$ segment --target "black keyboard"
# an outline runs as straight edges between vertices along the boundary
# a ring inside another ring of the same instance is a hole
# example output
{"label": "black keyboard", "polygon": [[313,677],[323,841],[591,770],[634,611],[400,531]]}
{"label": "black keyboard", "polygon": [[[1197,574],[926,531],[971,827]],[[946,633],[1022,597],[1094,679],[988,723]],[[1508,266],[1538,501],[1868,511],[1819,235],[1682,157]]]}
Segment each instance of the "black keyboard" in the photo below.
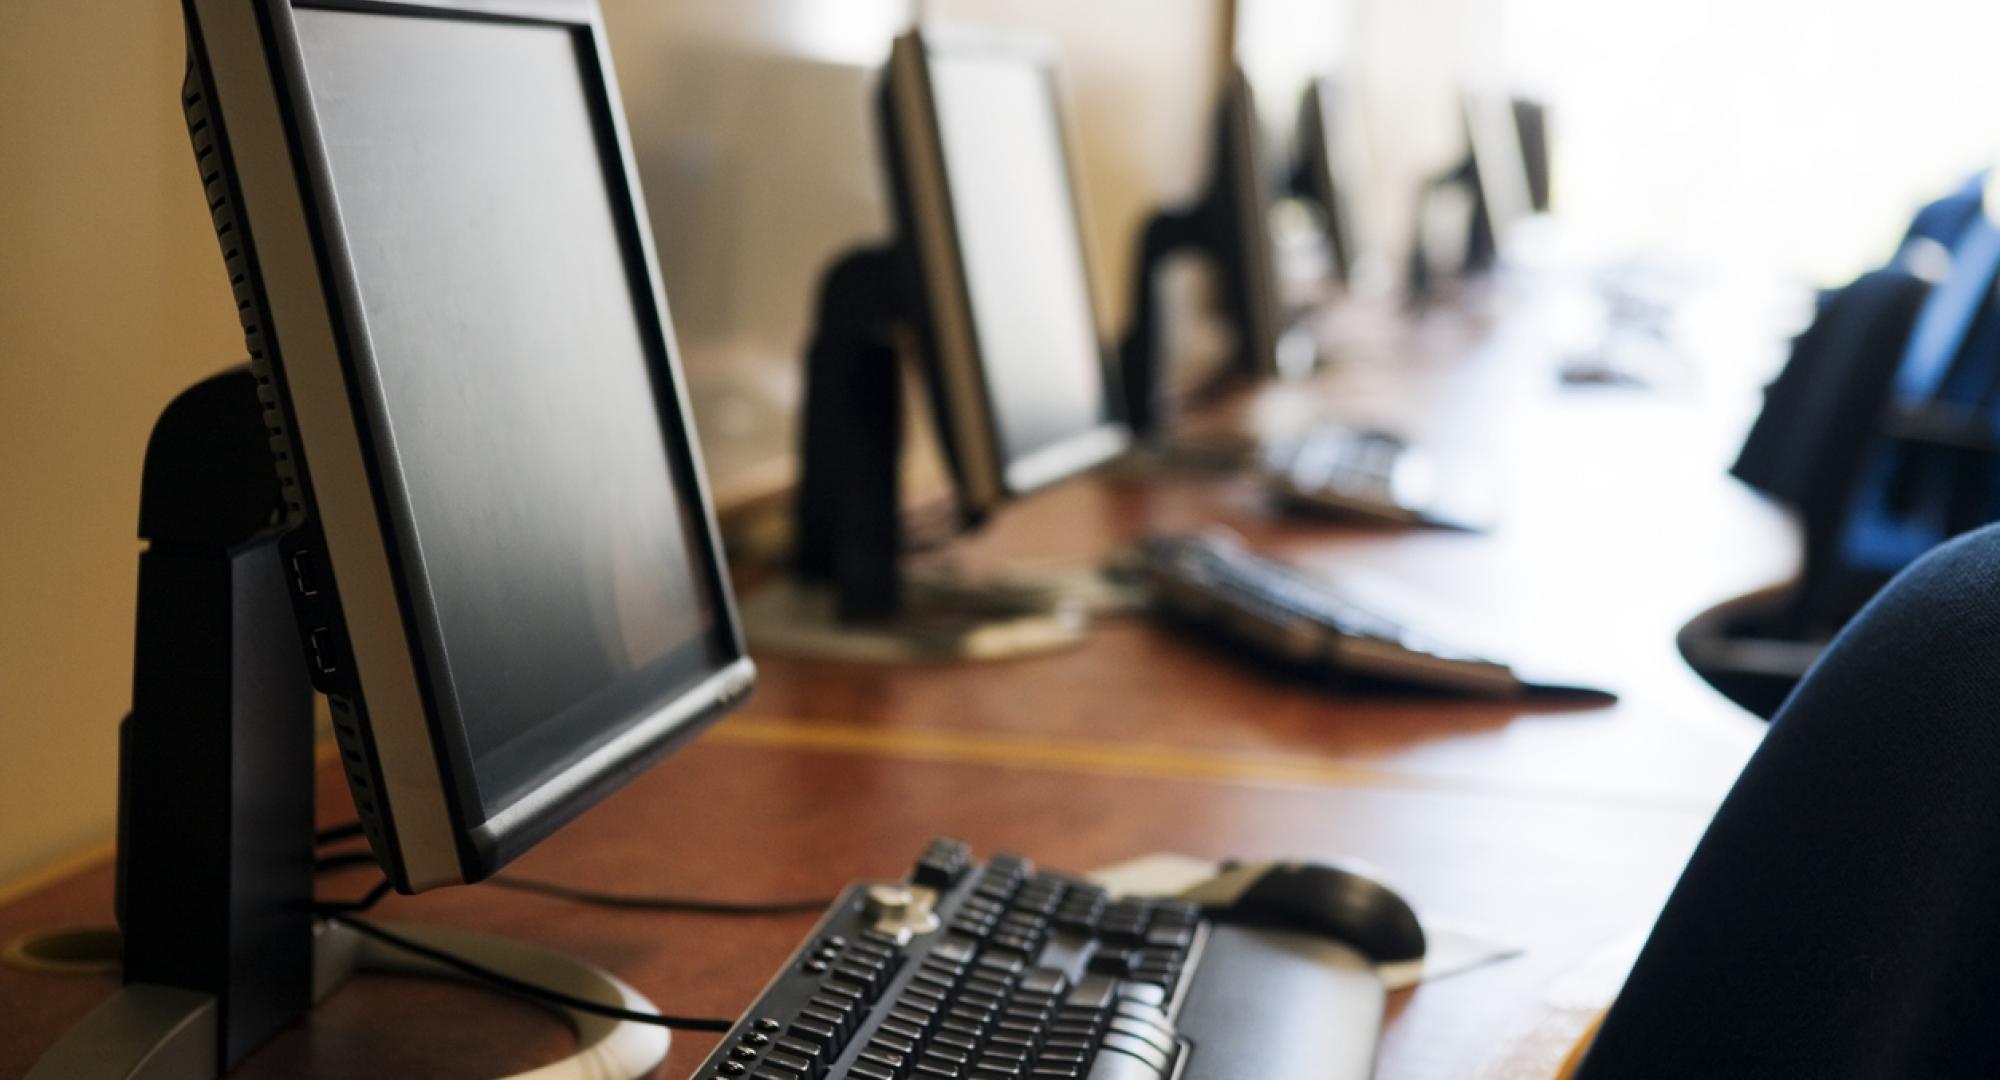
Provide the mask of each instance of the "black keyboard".
{"label": "black keyboard", "polygon": [[1002,853],[978,867],[963,843],[937,839],[926,849],[906,883],[853,886],[840,897],[784,968],[695,1074],[696,1080],[815,1080],[822,1077],[885,1080],[1072,1078],[1079,1080],[1196,1080],[1251,1077],[1362,1080],[1370,1074],[1382,1006],[1382,986],[1358,954],[1338,944],[1296,934],[1213,924],[1195,905],[1175,900],[1112,898],[1100,887],[1075,877],[1039,871],[1026,859]]}
{"label": "black keyboard", "polygon": [[1506,663],[1459,649],[1338,595],[1330,586],[1281,563],[1249,551],[1232,537],[1212,532],[1153,537],[1141,545],[1142,565],[1156,607],[1173,617],[1191,621],[1284,662],[1479,696],[1513,697],[1527,688]]}

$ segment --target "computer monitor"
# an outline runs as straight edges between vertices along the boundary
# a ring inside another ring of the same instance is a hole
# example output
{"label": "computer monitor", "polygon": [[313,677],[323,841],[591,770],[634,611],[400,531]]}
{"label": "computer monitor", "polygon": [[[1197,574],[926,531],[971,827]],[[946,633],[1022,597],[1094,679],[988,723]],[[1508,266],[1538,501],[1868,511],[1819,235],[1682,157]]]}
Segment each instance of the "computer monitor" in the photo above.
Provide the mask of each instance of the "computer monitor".
{"label": "computer monitor", "polygon": [[1553,203],[1548,106],[1544,102],[1515,96],[1511,102],[1525,169],[1532,207],[1535,213],[1549,213]]}
{"label": "computer monitor", "polygon": [[699,730],[748,691],[754,678],[736,619],[601,22],[593,0],[188,0],[195,145],[286,486],[289,521],[304,537],[294,558],[297,607],[366,834],[388,877],[404,892],[482,879]]}
{"label": "computer monitor", "polygon": [[1335,278],[1343,285],[1351,285],[1361,253],[1360,225],[1355,214],[1355,194],[1362,185],[1360,135],[1350,92],[1331,75],[1312,79],[1304,93],[1299,111],[1293,186],[1296,193],[1318,206],[1323,217]]}
{"label": "computer monitor", "polygon": [[1501,93],[1468,92],[1460,99],[1468,138],[1476,202],[1471,237],[1472,253],[1468,261],[1483,265],[1499,255],[1511,230],[1536,212],[1535,185],[1531,178],[1521,129],[1513,99]]}
{"label": "computer monitor", "polygon": [[894,45],[883,89],[883,124],[901,257],[906,259],[940,427],[966,510],[975,515],[1105,461],[1125,449],[1129,435],[1119,416],[1115,374],[1106,359],[1096,321],[1089,251],[1050,50],[1031,40],[979,32],[926,28],[902,35]]}
{"label": "computer monitor", "polygon": [[[1230,378],[1287,374],[1288,366],[1281,355],[1284,313],[1277,282],[1277,258],[1271,234],[1271,216],[1279,179],[1270,172],[1251,82],[1240,65],[1232,65],[1224,83],[1213,126],[1210,173],[1206,191],[1191,205],[1161,210],[1146,226],[1134,268],[1132,326],[1120,349],[1129,416],[1136,431],[1154,432],[1164,403],[1198,394]],[[1224,316],[1235,332],[1234,347],[1218,366],[1168,370],[1160,275],[1168,261],[1184,254],[1202,258],[1216,276]]]}
{"label": "computer monitor", "polygon": [[1231,65],[1217,121],[1210,198],[1221,204],[1213,211],[1217,225],[1210,231],[1212,252],[1221,274],[1230,317],[1238,332],[1236,366],[1240,371],[1255,376],[1283,375],[1280,358],[1283,312],[1277,280],[1277,258],[1271,234],[1271,217],[1280,178],[1270,167],[1252,86],[1241,65]]}

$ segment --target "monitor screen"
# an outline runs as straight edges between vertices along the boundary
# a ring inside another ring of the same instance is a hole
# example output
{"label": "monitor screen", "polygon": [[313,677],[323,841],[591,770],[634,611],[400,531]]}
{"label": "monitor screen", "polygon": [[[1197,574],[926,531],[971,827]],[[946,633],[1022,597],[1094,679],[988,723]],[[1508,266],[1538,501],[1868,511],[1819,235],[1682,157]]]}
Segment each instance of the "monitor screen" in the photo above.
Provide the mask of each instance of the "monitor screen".
{"label": "monitor screen", "polygon": [[932,51],[928,60],[942,158],[984,380],[1001,453],[1013,488],[1021,490],[1055,478],[1063,463],[1035,469],[1036,455],[1060,449],[1108,424],[1110,405],[1090,290],[1089,270],[1049,71],[1004,49],[959,48]]}
{"label": "monitor screen", "polygon": [[1358,108],[1353,94],[1331,77],[1323,77],[1313,80],[1305,92],[1300,117],[1300,144],[1308,195],[1318,203],[1325,216],[1327,235],[1336,274],[1342,282],[1351,281],[1362,254],[1355,200],[1367,172]]}
{"label": "monitor screen", "polygon": [[1492,93],[1468,94],[1463,99],[1464,114],[1478,181],[1478,196],[1485,210],[1495,251],[1505,245],[1509,230],[1535,212],[1534,196],[1513,102],[1504,95]]}
{"label": "monitor screen", "polygon": [[434,702],[461,729],[479,799],[488,817],[699,682],[725,660],[724,600],[708,548],[687,431],[681,430],[661,339],[588,31],[567,25],[302,8],[295,19],[329,175],[366,340],[351,347],[390,452],[379,466],[397,527],[409,615],[421,628]]}

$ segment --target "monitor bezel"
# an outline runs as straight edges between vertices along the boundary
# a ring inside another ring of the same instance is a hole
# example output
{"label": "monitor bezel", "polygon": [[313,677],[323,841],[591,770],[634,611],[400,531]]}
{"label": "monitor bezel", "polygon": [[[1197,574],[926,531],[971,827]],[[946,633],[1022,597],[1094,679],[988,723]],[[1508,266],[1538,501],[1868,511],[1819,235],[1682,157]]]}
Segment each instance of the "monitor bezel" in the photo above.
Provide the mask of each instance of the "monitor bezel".
{"label": "monitor bezel", "polygon": [[[1482,239],[1497,262],[1511,232],[1537,213],[1526,154],[1512,96],[1488,89],[1469,89],[1460,94],[1460,111],[1467,138],[1468,151],[1477,180],[1475,194],[1484,213],[1477,216]],[[1518,185],[1518,198],[1511,198],[1498,190],[1501,184]],[[1503,220],[1496,212],[1496,206],[1509,205],[1513,212]]]}
{"label": "monitor bezel", "polygon": [[1302,161],[1303,195],[1318,204],[1323,215],[1326,235],[1337,280],[1344,287],[1352,287],[1360,257],[1359,230],[1350,187],[1357,178],[1341,176],[1340,139],[1356,137],[1354,132],[1336,133],[1336,128],[1349,124],[1348,88],[1332,74],[1312,77],[1301,98],[1297,141]]}
{"label": "monitor bezel", "polygon": [[1228,203],[1216,209],[1230,218],[1221,228],[1234,242],[1236,265],[1223,270],[1232,276],[1238,309],[1235,315],[1244,339],[1238,343],[1240,369],[1253,377],[1282,377],[1285,373],[1278,357],[1287,316],[1277,286],[1277,252],[1271,231],[1280,178],[1270,171],[1253,85],[1241,62],[1231,62],[1225,78],[1218,120],[1216,170],[1224,189],[1212,194]]}
{"label": "monitor bezel", "polygon": [[[1039,39],[978,29],[918,26],[898,36],[893,46],[884,84],[888,176],[901,241],[915,265],[917,301],[926,309],[918,330],[926,342],[939,430],[957,477],[962,508],[969,516],[980,517],[1009,500],[1029,494],[1094,467],[1126,451],[1131,437],[1119,414],[1120,391],[1099,322],[1094,257],[1070,129],[1064,112],[1053,50]],[[1033,67],[1039,73],[1054,120],[1084,275],[1104,404],[1097,425],[1015,460],[1009,460],[1002,444],[973,314],[974,302],[960,244],[929,64],[933,56],[989,56]]]}
{"label": "monitor bezel", "polygon": [[[188,0],[191,57],[214,90],[221,157],[237,200],[266,349],[270,374],[300,466],[300,504],[292,516],[319,533],[344,627],[347,693],[367,734],[368,759],[348,771],[358,802],[382,803],[377,849],[393,882],[408,891],[483,878],[695,734],[747,693],[755,681],[729,584],[705,470],[600,13],[594,0]],[[397,451],[372,369],[356,283],[293,17],[296,8],[545,25],[576,33],[622,240],[672,473],[690,505],[698,575],[713,612],[714,667],[694,687],[489,814],[479,796],[468,740],[430,674],[441,667],[440,644],[426,613],[427,588],[418,575],[408,505],[390,467]]]}

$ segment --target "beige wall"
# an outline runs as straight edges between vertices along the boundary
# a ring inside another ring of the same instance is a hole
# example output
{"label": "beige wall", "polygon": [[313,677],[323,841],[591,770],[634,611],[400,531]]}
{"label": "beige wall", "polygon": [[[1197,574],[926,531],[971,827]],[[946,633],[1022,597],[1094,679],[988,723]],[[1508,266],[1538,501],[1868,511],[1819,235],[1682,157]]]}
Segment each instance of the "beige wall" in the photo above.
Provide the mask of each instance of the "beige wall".
{"label": "beige wall", "polygon": [[[178,6],[164,0],[7,0],[0,16],[0,296],[0,883],[110,835],[117,722],[129,702],[137,483],[145,436],[157,411],[184,385],[235,361],[242,347],[175,102],[184,59]],[[724,489],[755,487],[788,472],[791,399],[813,280],[833,251],[882,231],[883,217],[865,96],[889,36],[913,15],[909,0],[603,0],[712,462]],[[1196,187],[1222,18],[1219,0],[933,0],[927,16],[1051,33],[1068,68],[1108,326],[1121,326],[1131,231],[1152,204]]]}
{"label": "beige wall", "polygon": [[238,359],[243,349],[177,105],[183,53],[178,5],[117,0],[11,0],[0,13],[0,201],[0,880],[106,836],[112,819],[116,724],[129,702],[137,488],[141,456],[151,420],[179,388]]}

